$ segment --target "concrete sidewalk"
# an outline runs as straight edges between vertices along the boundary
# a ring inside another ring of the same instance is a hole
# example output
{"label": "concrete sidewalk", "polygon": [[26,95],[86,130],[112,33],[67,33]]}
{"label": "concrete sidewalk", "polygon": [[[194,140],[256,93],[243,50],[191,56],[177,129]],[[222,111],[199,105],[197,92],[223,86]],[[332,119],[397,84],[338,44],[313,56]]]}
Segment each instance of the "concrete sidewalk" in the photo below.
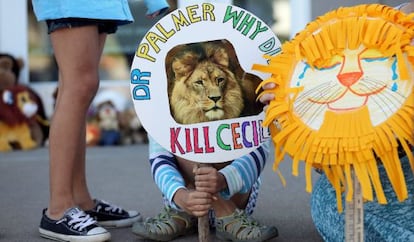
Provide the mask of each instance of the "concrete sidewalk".
{"label": "concrete sidewalk", "polygon": [[[0,154],[0,241],[15,242],[28,242],[47,241],[39,237],[38,230],[42,209],[48,204],[48,152],[46,148],[29,151],[18,151]],[[144,217],[157,215],[162,206],[161,194],[151,178],[150,169],[148,161],[148,145],[135,145],[133,146],[111,147],[92,147],[87,149],[87,169],[89,188],[94,197],[110,201],[125,208],[139,210]],[[298,178],[291,175],[291,162],[282,163],[280,168],[287,182],[287,186],[283,187],[277,174],[272,171],[272,156],[263,174],[263,183],[255,212],[253,216],[262,223],[275,225],[279,231],[279,237],[273,240],[279,242],[317,242],[322,241],[311,221],[309,203],[310,195],[305,192],[305,184],[303,170]],[[124,229],[111,229],[113,242],[142,241],[131,232],[129,227]],[[196,235],[175,240],[176,241],[197,241],[199,237]],[[211,233],[211,241],[217,241],[212,233]],[[314,181],[318,178],[318,174],[313,174]]]}

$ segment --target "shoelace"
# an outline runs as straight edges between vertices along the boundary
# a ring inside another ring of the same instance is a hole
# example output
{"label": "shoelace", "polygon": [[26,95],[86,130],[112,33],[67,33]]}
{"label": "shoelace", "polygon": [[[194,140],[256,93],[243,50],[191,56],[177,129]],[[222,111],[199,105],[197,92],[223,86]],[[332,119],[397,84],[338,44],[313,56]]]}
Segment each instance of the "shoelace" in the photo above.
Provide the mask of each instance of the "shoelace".
{"label": "shoelace", "polygon": [[171,217],[169,211],[169,209],[165,208],[164,211],[163,211],[160,213],[155,217],[150,217],[146,219],[146,223],[151,223],[158,222],[156,223],[161,222],[167,220]]}
{"label": "shoelace", "polygon": [[247,226],[260,227],[259,223],[256,221],[250,218],[244,213],[240,213],[235,216],[236,218],[240,218],[242,222],[241,224],[245,226]]}
{"label": "shoelace", "polygon": [[[79,211],[79,212],[70,216],[70,221],[68,221],[68,225],[70,226],[74,225],[73,226],[72,228],[77,230],[80,231],[92,224],[96,223],[96,221],[91,217],[87,214],[82,211]],[[56,223],[60,223],[67,220],[67,217],[66,217],[58,222]]]}
{"label": "shoelace", "polygon": [[[101,200],[102,203],[106,205],[107,206],[103,209],[106,211],[120,214],[122,213],[122,208],[118,206],[110,204],[105,201]],[[99,205],[97,210],[99,211],[100,207]]]}
{"label": "shoelace", "polygon": [[147,227],[148,230],[152,233],[171,234],[176,233],[176,227],[175,229],[173,225],[171,225],[170,219],[172,219],[171,216],[171,211],[169,207],[165,207],[163,211],[155,217],[149,218],[147,218],[145,223]]}

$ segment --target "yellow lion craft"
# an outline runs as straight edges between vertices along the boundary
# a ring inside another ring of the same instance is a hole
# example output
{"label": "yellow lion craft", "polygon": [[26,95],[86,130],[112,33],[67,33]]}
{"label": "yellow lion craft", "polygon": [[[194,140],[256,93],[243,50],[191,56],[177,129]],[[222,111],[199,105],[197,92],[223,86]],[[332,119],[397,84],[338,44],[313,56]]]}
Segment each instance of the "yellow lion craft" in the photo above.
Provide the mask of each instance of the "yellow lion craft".
{"label": "yellow lion craft", "polygon": [[377,164],[382,163],[400,202],[407,198],[407,189],[399,158],[406,155],[414,171],[414,160],[411,149],[414,144],[414,95],[413,82],[414,48],[410,43],[414,36],[414,26],[413,15],[407,15],[390,7],[377,4],[367,4],[350,7],[344,7],[328,13],[311,22],[292,40],[283,44],[281,54],[268,58],[268,65],[254,65],[253,69],[271,73],[271,77],[263,82],[259,88],[268,83],[272,82],[276,84],[275,88],[262,93],[275,93],[276,99],[271,101],[266,111],[265,126],[269,126],[275,149],[275,170],[286,154],[291,155],[293,162],[293,174],[298,175],[299,161],[305,161],[306,188],[307,192],[312,192],[311,171],[313,167],[323,170],[336,191],[338,210],[342,212],[341,193],[347,188],[346,201],[352,201],[352,172],[361,185],[363,198],[370,201],[374,200],[374,192],[379,203],[383,204],[387,202],[381,184]]}

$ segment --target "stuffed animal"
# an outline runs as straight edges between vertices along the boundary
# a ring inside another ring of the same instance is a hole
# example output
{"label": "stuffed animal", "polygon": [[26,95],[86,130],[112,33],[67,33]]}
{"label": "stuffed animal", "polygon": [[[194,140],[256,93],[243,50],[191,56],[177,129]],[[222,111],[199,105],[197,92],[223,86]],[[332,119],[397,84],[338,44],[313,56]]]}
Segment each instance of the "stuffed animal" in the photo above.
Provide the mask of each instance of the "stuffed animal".
{"label": "stuffed animal", "polygon": [[99,127],[97,123],[95,122],[87,122],[86,129],[86,145],[89,146],[95,146],[99,144],[100,140],[100,134],[101,132]]}
{"label": "stuffed animal", "polygon": [[8,54],[2,53],[0,53],[0,90],[3,90],[16,84],[17,84],[20,70],[23,66],[23,61]]}
{"label": "stuffed animal", "polygon": [[121,143],[124,145],[139,144],[148,143],[148,138],[146,130],[143,127],[133,108],[128,108],[122,112],[120,112],[119,117],[120,128],[121,136]]}
{"label": "stuffed animal", "polygon": [[25,150],[34,148],[38,146],[38,144],[32,136],[31,128],[35,126],[37,122],[48,122],[36,114],[39,108],[36,98],[31,90],[24,86],[20,85],[15,85],[0,91],[0,151],[10,151],[14,149],[21,149]]}
{"label": "stuffed animal", "polygon": [[[30,93],[31,99],[37,104],[36,119],[34,122],[30,122],[30,134],[32,139],[36,142],[36,146],[43,146],[48,137],[49,133],[49,125],[42,100],[36,92],[27,86],[25,86],[26,92]],[[19,75],[20,71],[23,66],[23,62],[21,58],[16,58],[9,54],[4,53],[0,53],[0,92],[13,87],[16,85],[22,85],[18,83]],[[0,114],[4,117],[6,110],[0,109]]]}
{"label": "stuffed animal", "polygon": [[97,105],[97,111],[96,109],[98,127],[100,128],[100,138],[99,145],[103,146],[114,145],[120,145],[120,134],[119,127],[118,112],[114,105],[111,101],[107,101]]}

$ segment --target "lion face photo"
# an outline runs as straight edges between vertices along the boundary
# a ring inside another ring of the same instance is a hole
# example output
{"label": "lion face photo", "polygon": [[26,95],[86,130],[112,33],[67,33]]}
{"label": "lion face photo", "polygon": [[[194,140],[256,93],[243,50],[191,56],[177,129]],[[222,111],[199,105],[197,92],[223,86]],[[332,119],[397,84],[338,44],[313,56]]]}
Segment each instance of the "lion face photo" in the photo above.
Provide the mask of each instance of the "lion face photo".
{"label": "lion face photo", "polygon": [[[167,57],[166,64],[171,113],[176,122],[183,124],[189,124],[219,120],[235,118],[245,115],[251,115],[252,112],[246,111],[255,97],[254,92],[261,79],[253,75],[246,75],[241,69],[233,50],[229,50],[230,42],[220,41],[215,41],[189,44],[177,46],[170,51]],[[243,78],[243,76],[252,77],[251,79]],[[256,114],[260,112],[260,108],[257,108]]]}

